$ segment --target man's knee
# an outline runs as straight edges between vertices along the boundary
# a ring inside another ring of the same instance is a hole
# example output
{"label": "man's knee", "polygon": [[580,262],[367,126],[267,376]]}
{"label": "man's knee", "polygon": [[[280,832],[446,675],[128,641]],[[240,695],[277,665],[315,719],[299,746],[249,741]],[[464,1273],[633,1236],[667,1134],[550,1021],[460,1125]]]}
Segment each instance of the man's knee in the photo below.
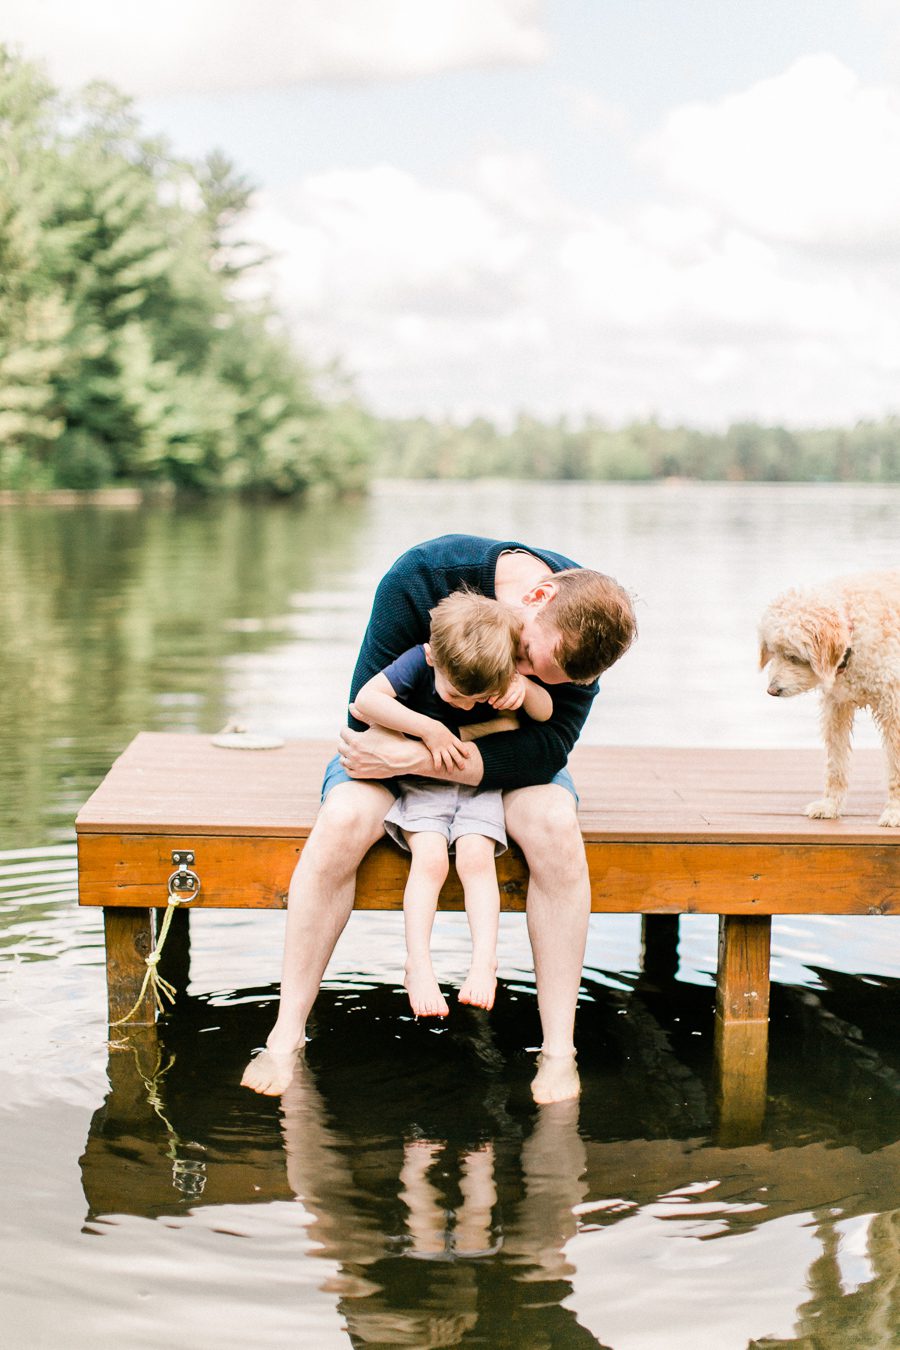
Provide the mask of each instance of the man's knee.
{"label": "man's knee", "polygon": [[505,805],[507,829],[522,850],[530,869],[534,871],[549,867],[582,869],[585,864],[584,844],[573,797],[565,788],[552,784],[541,787],[519,790],[508,795]]}
{"label": "man's knee", "polygon": [[335,856],[356,866],[370,847],[382,834],[384,817],[393,799],[387,790],[374,784],[358,783],[343,783],[336,786],[329,792],[321,807],[306,847],[312,846],[314,852]]}

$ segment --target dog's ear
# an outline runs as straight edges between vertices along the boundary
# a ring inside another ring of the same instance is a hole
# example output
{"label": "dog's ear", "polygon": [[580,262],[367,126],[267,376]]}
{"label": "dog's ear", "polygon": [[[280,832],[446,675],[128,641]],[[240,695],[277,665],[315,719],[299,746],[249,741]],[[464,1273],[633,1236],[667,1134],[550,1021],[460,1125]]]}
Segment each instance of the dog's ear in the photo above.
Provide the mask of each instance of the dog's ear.
{"label": "dog's ear", "polygon": [[759,665],[760,670],[764,669],[768,663],[772,660],[774,653],[768,646],[764,640],[761,640],[760,646]]}
{"label": "dog's ear", "polygon": [[822,612],[817,618],[816,628],[809,646],[810,650],[810,662],[812,670],[823,684],[830,686],[850,644],[851,636],[849,624],[843,615],[836,611],[828,610]]}

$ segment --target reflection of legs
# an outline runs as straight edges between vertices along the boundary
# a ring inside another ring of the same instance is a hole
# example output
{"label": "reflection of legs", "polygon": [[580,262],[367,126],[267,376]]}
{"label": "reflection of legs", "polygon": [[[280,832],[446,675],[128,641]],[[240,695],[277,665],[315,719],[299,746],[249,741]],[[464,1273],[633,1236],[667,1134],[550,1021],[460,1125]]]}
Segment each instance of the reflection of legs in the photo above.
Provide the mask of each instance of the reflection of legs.
{"label": "reflection of legs", "polygon": [[489,1009],[493,1006],[496,987],[497,958],[496,954],[500,899],[494,858],[495,842],[484,835],[462,835],[456,842],[456,867],[464,892],[466,911],[472,938],[473,950],[469,972],[459,995],[460,1002]]}
{"label": "reflection of legs", "polygon": [[454,1235],[455,1251],[460,1255],[472,1255],[487,1251],[491,1244],[491,1228],[492,1214],[497,1198],[494,1176],[494,1153],[493,1146],[490,1142],[481,1148],[470,1151],[463,1160],[460,1181],[462,1204],[457,1213]]}
{"label": "reflection of legs", "polygon": [[580,1088],[574,1056],[574,1018],[580,984],[590,908],[590,889],[585,852],[572,795],[563,787],[552,784],[515,790],[504,795],[507,829],[523,850],[530,872],[527,902],[528,927],[534,956],[539,1011],[543,1030],[543,1051],[531,1090],[539,1105],[576,1096]]}
{"label": "reflection of legs", "polygon": [[420,1255],[432,1255],[445,1252],[446,1215],[436,1189],[426,1176],[443,1147],[442,1143],[423,1140],[412,1140],[404,1143],[404,1160],[400,1175],[401,1189],[400,1198],[408,1210],[407,1226],[412,1243],[411,1251]]}
{"label": "reflection of legs", "polygon": [[418,1016],[446,1016],[449,1010],[433,971],[430,949],[430,940],[440,891],[449,871],[447,844],[444,836],[433,831],[403,832],[411,851],[412,859],[403,901],[407,956],[404,981],[413,1011]]}
{"label": "reflection of legs", "polygon": [[345,1268],[341,1276],[344,1293],[351,1292],[353,1276],[347,1267],[370,1264],[385,1254],[386,1241],[381,1226],[370,1211],[358,1202],[358,1192],[349,1163],[348,1138],[328,1122],[322,1097],[305,1057],[296,1056],[291,1081],[281,1097],[281,1124],[285,1147],[287,1178],[292,1192],[315,1221],[310,1233],[323,1255],[340,1262]]}
{"label": "reflection of legs", "polygon": [[335,786],[325,800],[290,883],[279,1014],[267,1041],[267,1051],[249,1063],[241,1082],[259,1092],[274,1095],[282,1092],[290,1080],[295,1052],[304,1043],[306,1020],[331,955],[354,905],[356,872],[364,855],[383,832],[383,818],[393,799],[388,790],[376,783],[350,782]]}
{"label": "reflection of legs", "polygon": [[505,1246],[506,1254],[525,1257],[534,1267],[534,1273],[523,1277],[532,1279],[563,1278],[569,1271],[564,1248],[577,1231],[576,1207],[583,1202],[588,1191],[585,1175],[587,1168],[587,1150],[578,1130],[579,1102],[571,1100],[550,1105],[536,1117],[534,1130],[522,1147],[523,1195],[515,1222],[506,1229]]}

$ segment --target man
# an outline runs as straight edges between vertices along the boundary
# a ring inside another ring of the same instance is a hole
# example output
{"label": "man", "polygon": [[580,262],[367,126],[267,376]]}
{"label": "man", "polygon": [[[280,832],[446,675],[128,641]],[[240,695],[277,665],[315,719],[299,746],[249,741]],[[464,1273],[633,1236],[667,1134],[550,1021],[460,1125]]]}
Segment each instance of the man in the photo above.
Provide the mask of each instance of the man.
{"label": "man", "polygon": [[364,854],[383,833],[383,820],[394,799],[384,780],[410,774],[503,789],[507,831],[521,847],[529,868],[527,923],[533,951],[543,1044],[531,1093],[540,1105],[577,1096],[580,1089],[574,1050],[574,1020],[590,910],[590,889],[574,789],[565,764],[597,693],[597,677],[625,652],[636,634],[631,598],[612,578],[577,566],[557,553],[466,535],[447,535],[415,547],[396,561],[378,587],[351,685],[351,702],[364,683],[410,647],[428,640],[430,610],[447,595],[466,586],[516,607],[523,623],[516,669],[552,689],[553,717],[476,741],[462,769],[437,771],[423,743],[353,721],[341,734],[339,755],[326,769],[323,804],[291,882],[279,1013],[265,1051],[248,1064],[242,1082],[257,1092],[277,1095],[291,1082],[296,1053],[304,1045],[306,1020],[328,961],[354,906],[356,872]]}

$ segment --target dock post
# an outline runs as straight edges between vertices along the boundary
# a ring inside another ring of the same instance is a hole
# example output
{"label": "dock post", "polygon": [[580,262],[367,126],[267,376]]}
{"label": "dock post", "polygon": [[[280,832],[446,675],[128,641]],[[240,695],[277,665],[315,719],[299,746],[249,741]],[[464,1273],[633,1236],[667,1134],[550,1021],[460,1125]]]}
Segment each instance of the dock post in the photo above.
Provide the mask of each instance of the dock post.
{"label": "dock post", "polygon": [[[104,906],[108,1003],[108,1015],[110,1026],[129,1014],[139,997],[147,970],[146,959],[152,948],[152,912],[149,908]],[[127,1025],[152,1027],[157,1019],[152,991],[148,986]]]}
{"label": "dock post", "polygon": [[[178,905],[171,916],[170,925],[160,960],[160,973],[175,987],[177,1001],[186,993],[190,975],[190,909],[183,905]],[[157,911],[157,935],[163,917],[164,911]]]}
{"label": "dock post", "polygon": [[678,949],[679,935],[679,915],[668,915],[649,914],[642,915],[641,930],[641,973],[643,978],[654,984],[667,984],[676,978],[679,965]]}
{"label": "dock post", "polygon": [[771,932],[771,916],[728,915],[720,915],[714,1046],[718,1126],[724,1142],[753,1136],[761,1127],[765,1109],[768,1047],[769,975]]}

